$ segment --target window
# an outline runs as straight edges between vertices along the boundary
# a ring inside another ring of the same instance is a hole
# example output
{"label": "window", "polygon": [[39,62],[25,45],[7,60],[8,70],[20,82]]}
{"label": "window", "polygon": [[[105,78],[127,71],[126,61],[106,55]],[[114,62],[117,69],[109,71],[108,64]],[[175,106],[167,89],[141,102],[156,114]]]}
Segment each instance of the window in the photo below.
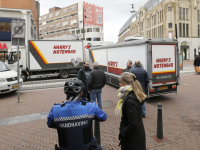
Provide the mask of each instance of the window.
{"label": "window", "polygon": [[197,11],[198,15],[198,21],[200,21],[200,10]]}
{"label": "window", "polygon": [[44,31],[48,30],[47,29],[47,27],[44,27]]}
{"label": "window", "polygon": [[93,28],[93,32],[100,32],[100,28]]}
{"label": "window", "polygon": [[189,24],[186,24],[186,36],[189,37]]}
{"label": "window", "polygon": [[[83,29],[81,29],[81,33],[83,33]],[[84,28],[84,33],[86,31]]]}
{"label": "window", "polygon": [[101,41],[101,38],[95,38],[97,37],[93,38],[93,41]]}
{"label": "window", "polygon": [[92,41],[92,38],[86,38],[86,41]]}
{"label": "window", "polygon": [[54,29],[54,25],[52,25],[48,27],[51,29]]}
{"label": "window", "polygon": [[44,15],[43,20],[46,20],[47,18],[47,16],[45,16]]}
{"label": "window", "polygon": [[58,24],[56,24],[56,28],[59,28],[60,27],[60,23]]}
{"label": "window", "polygon": [[63,14],[67,12],[68,12],[68,8],[64,9],[63,10]]}
{"label": "window", "polygon": [[183,18],[185,21],[185,8],[183,8]]}
{"label": "window", "polygon": [[92,32],[92,28],[87,28],[87,32]]}
{"label": "window", "polygon": [[160,23],[160,19],[159,15],[160,13],[158,11],[158,23]]}
{"label": "window", "polygon": [[169,23],[169,28],[172,28],[172,23]]}
{"label": "window", "polygon": [[75,31],[72,31],[72,35],[75,35]]}
{"label": "window", "polygon": [[172,11],[172,7],[168,7],[168,11]]}
{"label": "window", "polygon": [[42,32],[42,28],[39,28],[39,32]]}
{"label": "window", "polygon": [[72,6],[71,8],[70,6],[70,11],[73,11],[77,9],[77,6]]}
{"label": "window", "polygon": [[186,8],[186,18],[188,21],[189,18],[189,14],[188,16],[189,10],[190,9]]}
{"label": "window", "polygon": [[183,25],[183,37],[185,37],[185,22]]}
{"label": "window", "polygon": [[60,11],[59,11],[55,13],[55,17],[56,16],[60,15]]}
{"label": "window", "polygon": [[73,19],[75,20],[71,20],[71,25],[76,24],[77,23],[77,19]]}
{"label": "window", "polygon": [[49,18],[52,18],[53,16],[53,14],[51,14],[50,13]]}
{"label": "window", "polygon": [[63,27],[67,26],[68,24],[68,20],[67,22],[63,22]]}
{"label": "window", "polygon": [[76,34],[80,34],[80,30],[76,30]]}
{"label": "window", "polygon": [[198,37],[200,37],[200,25],[198,25]]}
{"label": "window", "polygon": [[179,7],[179,19],[183,19],[181,17],[182,8],[180,7]]}
{"label": "window", "polygon": [[182,34],[182,25],[183,24],[179,23],[179,35],[181,38]]}
{"label": "window", "polygon": [[2,31],[7,32],[8,30],[8,24],[3,22],[1,22],[0,25],[0,31]]}

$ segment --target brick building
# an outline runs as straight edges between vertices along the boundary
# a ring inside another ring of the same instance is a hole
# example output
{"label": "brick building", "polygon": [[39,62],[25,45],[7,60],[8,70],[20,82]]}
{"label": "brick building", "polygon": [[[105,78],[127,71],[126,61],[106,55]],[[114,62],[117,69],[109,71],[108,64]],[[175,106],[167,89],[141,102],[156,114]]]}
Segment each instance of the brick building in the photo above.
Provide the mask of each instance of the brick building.
{"label": "brick building", "polygon": [[123,42],[126,36],[142,36],[145,38],[167,38],[170,36],[175,37],[175,24],[177,24],[177,29],[179,44],[179,53],[183,55],[183,59],[193,60],[195,55],[200,55],[199,47],[200,43],[200,4],[199,0],[149,0],[134,14],[127,21],[122,27],[119,32],[118,38],[118,42]]}
{"label": "brick building", "polygon": [[[47,39],[62,36],[68,36],[80,39],[84,38],[83,37],[83,22],[84,24],[85,36],[85,40],[88,41],[103,41],[103,8],[86,2],[80,2],[75,4],[61,8],[59,7],[54,7],[49,9],[49,13],[44,15],[40,16],[39,21],[40,19],[40,27],[39,31],[40,35],[40,38],[45,39]],[[84,22],[83,19],[83,12],[85,17]]]}

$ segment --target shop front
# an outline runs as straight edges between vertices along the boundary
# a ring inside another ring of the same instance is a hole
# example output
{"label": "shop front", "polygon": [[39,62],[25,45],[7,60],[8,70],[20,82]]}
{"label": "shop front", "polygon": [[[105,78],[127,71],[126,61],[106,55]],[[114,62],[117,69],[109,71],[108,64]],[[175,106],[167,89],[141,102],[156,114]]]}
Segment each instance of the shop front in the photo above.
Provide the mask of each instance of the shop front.
{"label": "shop front", "polygon": [[11,47],[11,42],[9,41],[10,42],[6,41],[0,41],[0,61],[5,62],[7,53],[9,48]]}

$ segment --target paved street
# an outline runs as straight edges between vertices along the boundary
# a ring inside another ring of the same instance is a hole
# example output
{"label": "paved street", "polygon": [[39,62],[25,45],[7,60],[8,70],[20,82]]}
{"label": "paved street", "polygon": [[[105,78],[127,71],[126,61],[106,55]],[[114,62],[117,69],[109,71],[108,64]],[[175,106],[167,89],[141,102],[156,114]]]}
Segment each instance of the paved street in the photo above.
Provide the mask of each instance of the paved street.
{"label": "paved street", "polygon": [[[151,98],[146,103],[147,115],[145,119],[143,119],[146,132],[147,150],[200,150],[200,106],[199,89],[200,79],[199,81],[200,76],[193,74],[189,75],[181,75],[181,84],[178,88],[178,94],[170,94],[163,96]],[[57,134],[56,130],[47,128],[46,121],[46,117],[53,104],[65,100],[65,95],[62,88],[58,89],[50,89],[46,90],[22,92],[19,105],[17,102],[17,95],[16,93],[1,95],[0,100],[0,145],[2,150],[7,149],[7,150],[16,149],[46,150],[51,149],[53,150],[54,146],[57,142]],[[120,118],[115,116],[114,111],[115,106],[118,100],[116,93],[117,89],[107,84],[103,90],[103,110],[107,113],[108,117],[106,122],[101,123],[101,136],[102,146],[104,150],[109,150],[118,149],[118,133]],[[163,107],[163,116],[164,136],[169,140],[162,143],[158,143],[151,137],[156,135],[157,117],[157,103],[162,103]]]}

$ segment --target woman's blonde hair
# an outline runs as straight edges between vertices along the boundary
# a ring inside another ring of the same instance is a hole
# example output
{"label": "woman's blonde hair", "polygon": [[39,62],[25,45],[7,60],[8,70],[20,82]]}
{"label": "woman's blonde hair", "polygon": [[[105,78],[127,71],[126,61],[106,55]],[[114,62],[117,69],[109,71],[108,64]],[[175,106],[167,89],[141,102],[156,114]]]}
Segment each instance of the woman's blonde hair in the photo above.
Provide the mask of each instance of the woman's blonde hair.
{"label": "woman's blonde hair", "polygon": [[136,78],[136,77],[133,73],[125,72],[121,74],[119,79],[120,83],[125,83],[129,85],[131,85],[132,88],[135,94],[140,102],[146,98],[147,97],[144,93],[142,87],[140,83]]}

